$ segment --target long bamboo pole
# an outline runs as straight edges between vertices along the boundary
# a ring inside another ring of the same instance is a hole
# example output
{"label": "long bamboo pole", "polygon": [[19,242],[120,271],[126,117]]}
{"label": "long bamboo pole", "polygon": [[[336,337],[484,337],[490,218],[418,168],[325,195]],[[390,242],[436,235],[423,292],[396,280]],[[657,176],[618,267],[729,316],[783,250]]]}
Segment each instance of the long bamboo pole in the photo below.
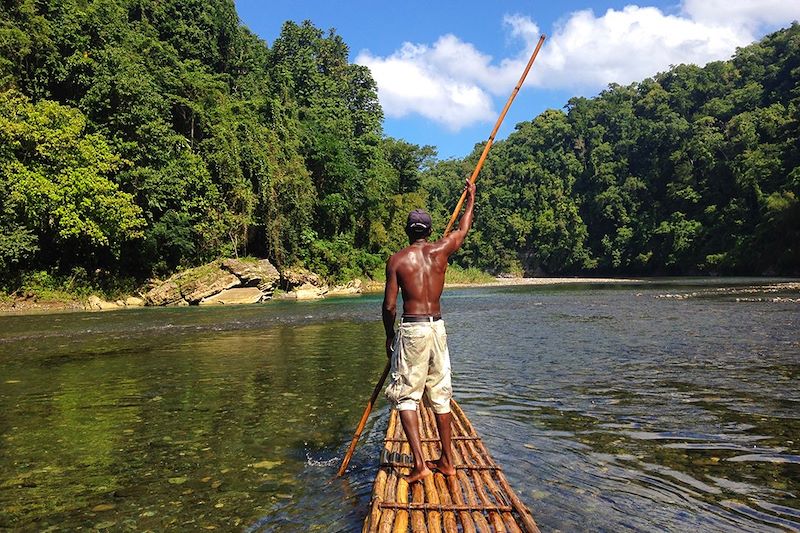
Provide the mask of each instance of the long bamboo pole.
{"label": "long bamboo pole", "polygon": [[[470,178],[471,184],[475,182],[491,147],[495,137],[512,103],[524,82],[547,36],[542,34],[518,82],[505,105],[492,131],[476,166]],[[372,394],[355,432],[347,452],[337,473],[338,478],[343,475],[351,459],[358,441],[365,426],[378,395],[390,371],[390,362],[387,362],[382,374]],[[463,206],[467,193],[466,188],[461,196],[446,228],[443,235],[447,235],[450,231]]]}
{"label": "long bamboo pole", "polygon": [[[512,103],[524,82],[546,38],[545,34],[542,34],[517,84],[512,92],[495,125],[488,139],[477,164],[470,178],[470,183],[475,183],[497,133]],[[460,212],[466,197],[467,191],[465,190],[462,194],[445,230],[444,235],[448,234],[452,228]]]}
{"label": "long bamboo pole", "polygon": [[387,362],[379,381],[374,389],[360,420],[346,455],[337,473],[337,477],[341,477],[348,465],[353,454],[357,443],[362,433],[378,395],[386,379],[390,369],[390,363]]}

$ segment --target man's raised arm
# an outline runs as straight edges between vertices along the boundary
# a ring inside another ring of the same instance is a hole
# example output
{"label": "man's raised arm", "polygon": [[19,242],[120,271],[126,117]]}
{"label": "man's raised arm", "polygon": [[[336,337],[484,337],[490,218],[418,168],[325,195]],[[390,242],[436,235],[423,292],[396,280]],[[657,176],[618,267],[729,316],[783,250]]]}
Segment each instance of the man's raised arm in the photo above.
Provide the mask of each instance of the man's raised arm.
{"label": "man's raised arm", "polygon": [[473,219],[473,211],[476,188],[475,184],[467,180],[465,186],[467,193],[467,201],[465,210],[459,222],[458,229],[453,231],[441,239],[444,246],[445,253],[449,256],[461,247],[468,232],[472,225]]}
{"label": "man's raised arm", "polygon": [[386,351],[387,357],[391,357],[391,351],[395,333],[394,328],[396,317],[396,310],[398,290],[398,285],[397,274],[392,262],[392,258],[390,258],[386,266],[386,281],[382,312],[382,317],[386,335]]}

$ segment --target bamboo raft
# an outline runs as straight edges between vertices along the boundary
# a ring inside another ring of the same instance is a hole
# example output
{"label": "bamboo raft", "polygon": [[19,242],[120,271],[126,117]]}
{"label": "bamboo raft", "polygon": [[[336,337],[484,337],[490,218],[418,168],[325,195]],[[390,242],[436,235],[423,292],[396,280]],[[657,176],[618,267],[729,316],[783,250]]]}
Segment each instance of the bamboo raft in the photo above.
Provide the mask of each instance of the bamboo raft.
{"label": "bamboo raft", "polygon": [[[452,399],[453,427],[453,454],[457,472],[455,476],[444,476],[438,472],[411,486],[401,477],[409,473],[413,460],[397,411],[392,411],[381,456],[381,466],[374,483],[370,511],[364,521],[362,532],[393,533],[407,533],[410,525],[411,532],[446,533],[465,532],[540,533],[530,512],[510,487],[501,469],[494,461],[460,406]],[[430,409],[421,405],[418,413],[423,451],[426,460],[436,459],[441,455],[434,415]]]}

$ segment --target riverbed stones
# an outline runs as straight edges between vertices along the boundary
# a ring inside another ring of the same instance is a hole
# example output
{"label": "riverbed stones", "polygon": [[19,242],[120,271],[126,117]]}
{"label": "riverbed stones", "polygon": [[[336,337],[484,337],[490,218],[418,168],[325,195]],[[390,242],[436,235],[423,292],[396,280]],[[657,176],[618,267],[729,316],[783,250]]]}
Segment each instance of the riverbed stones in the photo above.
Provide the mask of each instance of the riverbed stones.
{"label": "riverbed stones", "polygon": [[252,467],[258,469],[265,469],[270,470],[277,466],[283,464],[283,461],[275,461],[266,460],[256,463],[252,464]]}
{"label": "riverbed stones", "polygon": [[103,512],[115,509],[116,505],[112,503],[102,503],[104,504],[99,504],[95,506],[90,510],[93,512]]}

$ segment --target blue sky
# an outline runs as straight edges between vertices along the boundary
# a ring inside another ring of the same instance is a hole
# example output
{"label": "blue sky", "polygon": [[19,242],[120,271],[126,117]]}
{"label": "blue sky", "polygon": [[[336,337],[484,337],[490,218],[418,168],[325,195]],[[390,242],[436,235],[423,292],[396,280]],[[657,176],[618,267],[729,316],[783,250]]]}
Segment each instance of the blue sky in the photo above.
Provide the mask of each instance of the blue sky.
{"label": "blue sky", "polygon": [[309,20],[322,29],[334,28],[350,47],[350,60],[370,67],[377,82],[385,116],[384,133],[417,144],[430,144],[438,148],[440,158],[465,156],[476,143],[486,140],[498,115],[520,75],[541,32],[549,36],[526,83],[507,116],[497,138],[504,138],[519,121],[529,120],[548,108],[560,108],[574,95],[594,96],[610,83],[631,83],[680,63],[701,64],[730,57],[736,49],[800,18],[800,0],[696,0],[624,2],[620,1],[566,0],[559,2],[500,0],[481,2],[470,0],[385,2],[313,0],[235,0],[241,21],[270,45],[279,34],[284,20]]}

